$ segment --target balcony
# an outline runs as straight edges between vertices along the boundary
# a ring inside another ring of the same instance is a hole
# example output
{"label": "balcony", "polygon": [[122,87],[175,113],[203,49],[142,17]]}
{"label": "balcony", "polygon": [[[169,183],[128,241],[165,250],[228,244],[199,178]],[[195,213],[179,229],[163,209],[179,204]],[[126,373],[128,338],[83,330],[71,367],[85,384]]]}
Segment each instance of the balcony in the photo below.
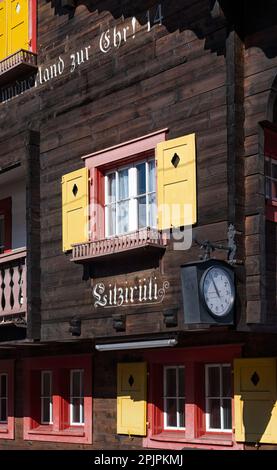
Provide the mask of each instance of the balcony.
{"label": "balcony", "polygon": [[0,85],[2,86],[20,78],[30,75],[37,70],[37,55],[27,50],[22,49],[17,52],[5,58],[4,60],[0,61]]}
{"label": "balcony", "polygon": [[0,255],[0,323],[11,323],[24,320],[26,315],[26,249],[24,248]]}
{"label": "balcony", "polygon": [[167,239],[166,234],[154,229],[149,228],[140,230],[123,235],[108,238],[96,241],[91,241],[86,243],[73,245],[72,259],[70,260],[79,263],[84,263],[93,260],[99,261],[104,259],[108,256],[114,258],[121,256],[125,253],[130,254],[130,252],[140,255],[141,252],[156,253],[160,253],[165,251],[167,243]]}

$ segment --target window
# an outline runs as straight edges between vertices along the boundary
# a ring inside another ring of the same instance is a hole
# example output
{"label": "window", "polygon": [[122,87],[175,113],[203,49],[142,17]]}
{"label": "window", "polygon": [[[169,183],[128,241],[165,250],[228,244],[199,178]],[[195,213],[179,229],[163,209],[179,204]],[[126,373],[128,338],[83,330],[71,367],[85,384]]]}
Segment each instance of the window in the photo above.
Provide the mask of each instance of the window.
{"label": "window", "polygon": [[24,393],[25,398],[24,423],[24,439],[31,440],[88,444],[92,442],[92,403],[91,380],[91,356],[64,356],[47,358],[43,357],[26,359],[24,363],[26,379]]}
{"label": "window", "polygon": [[0,214],[0,253],[3,253],[5,248],[5,218],[3,214]]}
{"label": "window", "polygon": [[172,366],[164,368],[164,429],[185,429],[185,368],[182,366]]}
{"label": "window", "polygon": [[[233,414],[233,376],[231,372],[233,360],[241,355],[241,345],[216,345],[207,347],[178,348],[170,351],[161,350],[149,351],[144,351],[144,360],[148,362],[149,380],[147,418],[149,423],[147,435],[144,439],[143,446],[149,448],[179,450],[187,448],[212,449],[242,449],[241,444],[236,442],[233,430],[234,419]],[[221,361],[217,363],[219,356]]]}
{"label": "window", "polygon": [[84,374],[84,370],[71,370],[70,373],[70,425],[80,425],[84,424],[84,379],[83,381]]}
{"label": "window", "polygon": [[277,160],[273,159],[267,157],[265,160],[265,165],[266,187],[266,198],[272,201],[277,201]]}
{"label": "window", "polygon": [[155,169],[155,159],[151,159],[120,168],[105,175],[105,218],[106,236],[119,235],[147,227],[156,227],[156,192]]}
{"label": "window", "polygon": [[14,362],[11,360],[1,360],[0,363],[0,439],[14,439]]}
{"label": "window", "polygon": [[53,413],[52,390],[52,372],[48,371],[42,371],[41,374],[41,423],[44,424],[52,424],[53,422]]}
{"label": "window", "polygon": [[6,373],[2,373],[1,375],[0,373],[0,423],[7,423],[8,415],[8,377]]}
{"label": "window", "polygon": [[231,366],[227,363],[222,365],[206,365],[205,371],[206,399],[206,430],[214,432],[230,432],[232,428],[231,405]]}

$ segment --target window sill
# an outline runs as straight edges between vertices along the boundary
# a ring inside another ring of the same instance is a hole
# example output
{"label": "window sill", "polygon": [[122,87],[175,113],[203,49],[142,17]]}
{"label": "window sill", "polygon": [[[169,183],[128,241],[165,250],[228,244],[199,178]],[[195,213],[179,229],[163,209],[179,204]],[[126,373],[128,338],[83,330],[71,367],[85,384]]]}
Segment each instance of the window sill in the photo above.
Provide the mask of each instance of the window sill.
{"label": "window sill", "polygon": [[73,245],[72,259],[70,260],[79,263],[89,262],[92,259],[96,259],[99,261],[108,256],[114,256],[122,254],[123,252],[138,251],[143,249],[164,251],[166,249],[167,241],[165,234],[162,233],[156,229],[147,228],[147,229],[140,230],[123,235],[111,237],[96,241],[91,241],[86,243]]}
{"label": "window sill", "polygon": [[6,85],[11,82],[19,78],[29,75],[37,70],[37,58],[36,54],[26,50],[22,49],[17,52],[0,61],[0,86]]}
{"label": "window sill", "polygon": [[9,431],[7,425],[5,425],[1,424],[0,427],[0,434],[7,434]]}
{"label": "window sill", "polygon": [[9,423],[1,423],[0,426],[0,439],[6,440],[10,440],[14,439],[14,426],[13,417],[11,420],[9,417]]}
{"label": "window sill", "polygon": [[36,435],[67,436],[83,437],[85,436],[85,432],[83,427],[71,427],[61,430],[54,430],[52,426],[47,427],[49,426],[45,425],[47,426],[39,426],[28,431],[27,433],[31,435]]}
{"label": "window sill", "polygon": [[155,441],[168,442],[185,443],[198,444],[202,444],[224,446],[228,446],[232,447],[234,444],[232,434],[221,435],[219,434],[205,434],[200,437],[196,438],[190,438],[186,437],[184,433],[174,431],[174,432],[165,431],[159,434],[153,435],[149,439]]}

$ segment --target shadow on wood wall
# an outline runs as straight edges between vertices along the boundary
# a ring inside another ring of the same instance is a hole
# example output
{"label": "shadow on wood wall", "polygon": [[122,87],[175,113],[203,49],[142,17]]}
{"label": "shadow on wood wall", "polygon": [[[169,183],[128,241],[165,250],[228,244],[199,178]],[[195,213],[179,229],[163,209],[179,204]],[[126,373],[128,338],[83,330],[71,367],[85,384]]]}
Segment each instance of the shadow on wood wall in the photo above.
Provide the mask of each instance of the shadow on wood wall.
{"label": "shadow on wood wall", "polygon": [[205,48],[220,54],[225,54],[221,41],[218,41],[217,34],[210,34],[225,25],[227,34],[235,28],[240,38],[244,41],[246,48],[255,47],[261,48],[269,59],[277,56],[277,0],[254,1],[250,0],[242,0],[238,2],[232,2],[228,0],[185,0],[181,1],[163,0],[123,0],[119,1],[109,0],[44,0],[50,3],[56,15],[68,15],[69,19],[74,17],[77,7],[84,4],[90,12],[99,12],[109,11],[115,19],[135,16],[142,26],[147,23],[145,12],[149,9],[155,9],[158,4],[162,5],[164,18],[163,23],[169,32],[189,30],[193,31],[199,39],[206,39]]}

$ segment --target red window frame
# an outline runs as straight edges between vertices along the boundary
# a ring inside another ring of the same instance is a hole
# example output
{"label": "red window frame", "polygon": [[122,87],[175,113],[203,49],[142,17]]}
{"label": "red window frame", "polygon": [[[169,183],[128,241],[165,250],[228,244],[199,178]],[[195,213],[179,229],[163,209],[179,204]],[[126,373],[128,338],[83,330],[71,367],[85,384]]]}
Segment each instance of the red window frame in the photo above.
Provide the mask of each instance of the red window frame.
{"label": "red window frame", "polygon": [[85,161],[85,166],[89,169],[90,177],[90,239],[93,240],[105,239],[105,212],[104,208],[105,200],[105,181],[104,177],[106,172],[120,166],[137,161],[150,156],[151,154],[155,155],[155,149],[157,144],[166,140],[167,128],[141,137],[82,157]]}
{"label": "red window frame", "polygon": [[[90,355],[79,355],[77,356],[69,356],[49,357],[31,358],[24,360],[24,374],[25,378],[24,389],[24,401],[25,405],[24,416],[24,430],[23,434],[25,440],[61,442],[84,444],[92,444],[92,359]],[[70,425],[70,370],[79,369],[84,370],[84,409],[85,421],[83,426]],[[41,371],[52,371],[53,382],[52,385],[53,401],[53,424],[41,424],[41,384],[40,380],[41,376]]]}
{"label": "red window frame", "polygon": [[29,0],[29,5],[30,13],[29,11],[30,24],[29,31],[30,37],[29,42],[30,40],[30,48],[31,52],[36,53],[37,53],[37,0]]}
{"label": "red window frame", "polygon": [[5,217],[4,218],[5,224],[5,228],[4,253],[10,252],[12,248],[12,199],[13,198],[10,197],[0,200],[0,215]]}
{"label": "red window frame", "polygon": [[[150,382],[149,387],[148,416],[149,426],[147,436],[143,441],[144,447],[163,449],[169,449],[180,450],[187,447],[192,448],[225,449],[240,449],[241,445],[235,442],[234,431],[228,432],[206,432],[205,375],[205,364],[229,363],[232,365],[234,358],[241,356],[241,345],[223,345],[225,346],[207,347],[198,347],[187,349],[163,350],[153,352],[150,354],[146,352],[145,357],[149,364],[149,378]],[[185,366],[185,395],[186,399],[185,410],[185,414],[186,430],[164,430],[163,401],[161,390],[163,390],[163,367],[172,365]],[[232,399],[232,421],[234,424],[234,405]]]}
{"label": "red window frame", "polygon": [[[264,127],[264,154],[265,158],[269,158],[271,160],[277,160],[277,128],[272,128]],[[270,199],[266,199],[266,218],[273,222],[277,222],[277,201]]]}
{"label": "red window frame", "polygon": [[7,439],[11,440],[14,439],[14,360],[0,360],[0,374],[7,374],[8,378],[7,385],[8,383],[8,418],[7,423],[0,423],[0,439]]}

